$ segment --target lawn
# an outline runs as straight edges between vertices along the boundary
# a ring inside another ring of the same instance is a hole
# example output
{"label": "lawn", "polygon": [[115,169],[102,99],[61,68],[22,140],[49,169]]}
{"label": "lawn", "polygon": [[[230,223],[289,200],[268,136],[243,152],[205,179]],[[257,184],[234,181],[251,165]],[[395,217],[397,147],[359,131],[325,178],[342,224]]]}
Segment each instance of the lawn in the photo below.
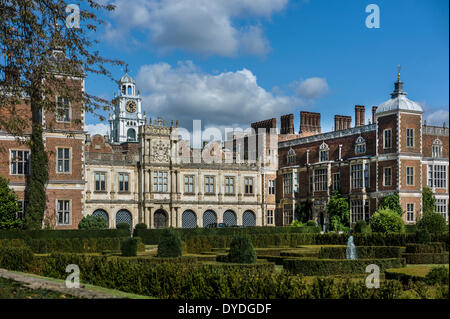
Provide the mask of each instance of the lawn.
{"label": "lawn", "polygon": [[73,296],[62,293],[49,290],[39,289],[32,289],[24,286],[22,283],[0,277],[0,299],[79,299]]}

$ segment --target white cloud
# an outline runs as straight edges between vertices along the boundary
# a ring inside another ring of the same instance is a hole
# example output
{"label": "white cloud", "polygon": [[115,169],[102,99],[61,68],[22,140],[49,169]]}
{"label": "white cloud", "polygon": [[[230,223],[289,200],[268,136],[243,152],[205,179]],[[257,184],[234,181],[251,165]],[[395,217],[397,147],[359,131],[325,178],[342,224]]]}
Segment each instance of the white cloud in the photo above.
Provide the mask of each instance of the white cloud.
{"label": "white cloud", "polygon": [[85,125],[85,130],[92,136],[99,134],[103,136],[109,134],[109,125],[103,124],[104,123],[99,123],[97,124],[89,124]]}
{"label": "white cloud", "polygon": [[318,98],[330,91],[329,90],[329,86],[325,78],[315,77],[311,77],[300,82],[296,84],[296,93],[301,97],[309,99],[313,99]]}
{"label": "white cloud", "polygon": [[118,0],[114,3],[117,7],[111,14],[114,26],[108,25],[105,30],[104,39],[115,42],[125,38],[129,40],[135,39],[135,35],[142,34],[152,43],[157,45],[160,50],[170,50],[177,49],[206,54],[215,54],[225,56],[232,56],[241,51],[248,54],[257,55],[265,55],[269,50],[270,46],[260,27],[246,23],[246,19],[259,20],[263,18],[269,18],[275,13],[284,9],[290,0],[153,0]]}
{"label": "white cloud", "polygon": [[431,125],[442,126],[445,121],[447,128],[449,125],[449,110],[447,109],[435,109],[433,110],[427,111],[425,112],[423,117],[427,122],[428,125]]}
{"label": "white cloud", "polygon": [[192,124],[192,120],[197,119],[202,120],[202,126],[231,127],[237,125],[245,129],[252,122],[279,116],[293,111],[294,107],[301,106],[298,98],[284,95],[276,95],[267,91],[258,85],[256,76],[248,69],[244,69],[232,72],[225,72],[213,75],[202,72],[191,61],[177,63],[176,67],[163,63],[141,66],[137,78],[137,84],[143,96],[143,105],[148,117],[162,116],[167,119],[180,120],[180,125],[189,128]]}

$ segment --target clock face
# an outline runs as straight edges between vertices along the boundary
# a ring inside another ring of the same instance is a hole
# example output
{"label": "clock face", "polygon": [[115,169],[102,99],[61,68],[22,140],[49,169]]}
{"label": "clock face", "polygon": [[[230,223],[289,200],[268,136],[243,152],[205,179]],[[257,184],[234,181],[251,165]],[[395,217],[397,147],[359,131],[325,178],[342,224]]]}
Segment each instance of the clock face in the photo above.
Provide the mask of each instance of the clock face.
{"label": "clock face", "polygon": [[127,102],[126,106],[126,110],[131,113],[135,112],[136,108],[136,103],[134,101],[130,101],[128,102]]}

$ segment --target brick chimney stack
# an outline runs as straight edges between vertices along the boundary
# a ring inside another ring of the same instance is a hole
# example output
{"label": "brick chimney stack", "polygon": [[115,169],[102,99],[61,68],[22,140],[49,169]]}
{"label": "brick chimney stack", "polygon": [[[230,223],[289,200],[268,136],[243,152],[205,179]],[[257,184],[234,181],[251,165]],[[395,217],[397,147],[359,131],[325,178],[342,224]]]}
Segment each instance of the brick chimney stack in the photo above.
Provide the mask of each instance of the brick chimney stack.
{"label": "brick chimney stack", "polygon": [[319,134],[321,133],[320,114],[320,113],[301,111],[300,114],[300,128],[299,133],[303,136],[309,136]]}
{"label": "brick chimney stack", "polygon": [[365,107],[362,105],[355,105],[355,127],[364,126],[365,124]]}
{"label": "brick chimney stack", "polygon": [[378,107],[376,106],[372,106],[372,123],[375,124],[376,122],[376,112]]}
{"label": "brick chimney stack", "polygon": [[337,115],[335,115],[334,120],[335,123],[334,128],[335,131],[343,130],[351,128],[351,124],[352,120],[351,116]]}
{"label": "brick chimney stack", "polygon": [[281,123],[280,134],[294,134],[294,115],[292,114],[289,114],[281,116],[280,121]]}

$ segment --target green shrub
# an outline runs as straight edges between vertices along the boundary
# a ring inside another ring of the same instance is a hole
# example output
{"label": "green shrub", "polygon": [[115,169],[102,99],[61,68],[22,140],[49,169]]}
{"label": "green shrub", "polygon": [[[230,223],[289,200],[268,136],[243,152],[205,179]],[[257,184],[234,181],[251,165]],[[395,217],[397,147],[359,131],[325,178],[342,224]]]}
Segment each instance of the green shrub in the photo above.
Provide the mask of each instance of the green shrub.
{"label": "green shrub", "polygon": [[441,214],[433,212],[429,212],[423,214],[421,219],[417,222],[417,227],[420,229],[425,229],[430,233],[439,233],[443,232],[448,231],[448,225],[446,225],[446,223],[445,219]]}
{"label": "green shrub", "polygon": [[400,215],[396,212],[388,208],[382,208],[377,210],[374,214],[370,219],[370,225],[373,232],[386,233],[392,232],[403,233],[404,231],[404,223]]}
{"label": "green shrub", "polygon": [[130,225],[127,223],[119,223],[116,225],[116,229],[126,231],[124,230],[129,230],[127,231],[131,232],[131,225]]}
{"label": "green shrub", "polygon": [[87,215],[89,216],[84,216],[81,220],[78,226],[78,229],[83,230],[96,230],[105,229],[108,227],[107,222],[105,219],[99,216]]}
{"label": "green shrub", "polygon": [[433,285],[439,284],[442,285],[449,285],[449,268],[444,266],[434,267],[425,277],[426,279],[428,284]]}
{"label": "green shrub", "polygon": [[415,254],[407,253],[403,254],[403,256],[408,264],[448,264],[449,262],[449,256],[448,252],[444,253],[413,253]]}
{"label": "green shrub", "polygon": [[28,267],[33,263],[34,255],[30,248],[25,246],[24,247],[4,246],[0,246],[0,268],[4,268],[9,270],[22,271],[27,271]]}
{"label": "green shrub", "polygon": [[417,243],[411,243],[406,245],[406,253],[413,253],[411,254],[420,253],[444,253],[446,249],[445,248],[445,243],[439,242],[437,243],[431,243],[427,244]]}
{"label": "green shrub", "polygon": [[147,230],[147,225],[144,223],[137,223],[135,227],[133,232],[133,236],[139,236],[137,235],[139,230]]}
{"label": "green shrub", "polygon": [[126,238],[122,243],[121,248],[122,256],[130,257],[135,256],[137,256],[138,244],[138,240],[134,238]]}
{"label": "green shrub", "polygon": [[315,227],[317,226],[317,222],[314,220],[308,220],[306,225],[311,227]]}
{"label": "green shrub", "polygon": [[178,257],[182,255],[182,244],[179,235],[175,232],[173,228],[166,228],[162,234],[158,247],[157,256],[160,257]]}
{"label": "green shrub", "polygon": [[375,264],[380,267],[380,270],[403,267],[406,265],[404,258],[369,259],[342,260],[320,259],[302,258],[304,259],[296,258],[298,259],[284,259],[283,264],[284,269],[293,274],[301,274],[305,276],[322,276],[365,273],[366,267],[371,264]]}
{"label": "green shrub", "polygon": [[228,262],[237,263],[256,263],[256,254],[252,244],[249,237],[245,236],[238,236],[233,238],[230,246],[230,250],[228,256]]}
{"label": "green shrub", "polygon": [[76,229],[72,230],[0,230],[0,239],[10,239],[17,238],[26,240],[26,241],[34,239],[46,239],[69,238],[109,238],[124,237],[129,236],[129,229],[124,230],[116,229],[88,230],[79,230]]}
{"label": "green shrub", "polygon": [[371,229],[369,225],[364,221],[366,220],[361,220],[357,221],[354,227],[354,232],[357,233],[371,233]]}
{"label": "green shrub", "polygon": [[[401,258],[402,248],[398,246],[357,246],[356,248],[358,259],[371,258]],[[321,259],[346,259],[346,247],[321,247],[318,257]]]}
{"label": "green shrub", "polygon": [[423,244],[427,244],[431,242],[431,236],[429,232],[426,228],[421,228],[423,227],[419,228],[418,229],[416,233],[417,239],[418,242]]}

